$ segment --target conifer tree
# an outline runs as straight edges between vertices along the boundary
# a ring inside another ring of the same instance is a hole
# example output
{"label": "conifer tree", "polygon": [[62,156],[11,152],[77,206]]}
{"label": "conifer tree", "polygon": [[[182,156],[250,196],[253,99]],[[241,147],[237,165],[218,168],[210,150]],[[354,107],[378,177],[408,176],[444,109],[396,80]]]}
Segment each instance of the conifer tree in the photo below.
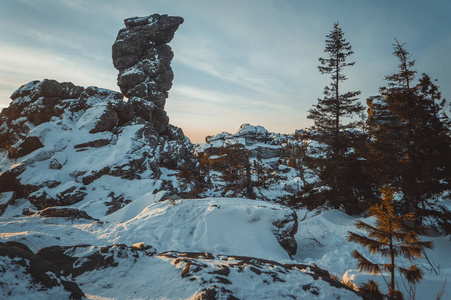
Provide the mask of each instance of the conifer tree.
{"label": "conifer tree", "polygon": [[[390,272],[390,280],[388,284],[388,295],[389,299],[402,299],[402,295],[396,287],[395,271],[399,271],[406,279],[411,284],[415,284],[422,279],[422,270],[412,262],[416,258],[421,258],[424,252],[424,248],[432,248],[432,242],[426,241],[420,241],[419,235],[426,235],[427,231],[424,227],[420,226],[413,227],[408,225],[415,219],[414,213],[410,213],[403,215],[398,215],[395,211],[393,200],[394,193],[392,187],[386,187],[382,189],[382,203],[372,206],[369,211],[369,215],[377,218],[375,227],[359,220],[355,224],[356,228],[366,231],[369,235],[363,235],[352,232],[349,232],[348,241],[358,243],[369,250],[371,254],[389,258],[389,262],[381,264],[372,262],[355,249],[351,254],[358,262],[358,268],[360,272],[365,271],[374,274],[382,274],[382,272]],[[409,268],[405,268],[396,263],[396,259],[399,255],[408,259],[412,264]]]}
{"label": "conifer tree", "polygon": [[212,183],[211,178],[211,164],[210,159],[211,155],[209,151],[207,151],[198,157],[199,163],[200,180],[202,185],[203,184],[206,188],[207,187],[211,186]]}
{"label": "conifer tree", "polygon": [[188,166],[188,164],[184,163],[180,169],[179,173],[176,174],[176,176],[180,182],[180,186],[182,190],[180,192],[188,196],[197,196],[196,189],[196,185],[198,185],[198,180],[199,174],[193,169]]}
{"label": "conifer tree", "polygon": [[321,134],[321,138],[324,143],[330,145],[333,153],[338,154],[346,150],[346,146],[344,134],[346,130],[357,128],[358,122],[352,122],[344,123],[342,118],[351,117],[363,111],[363,108],[356,97],[360,95],[360,91],[348,91],[343,93],[341,90],[341,83],[348,79],[344,73],[344,68],[355,65],[355,62],[347,62],[347,58],[354,53],[350,44],[344,37],[342,30],[339,26],[339,22],[336,22],[330,34],[326,36],[326,46],[324,51],[328,54],[327,58],[319,58],[320,65],[317,67],[322,74],[327,74],[331,76],[332,82],[324,88],[324,98],[318,99],[318,103],[309,112],[308,118],[314,121],[313,130]]}
{"label": "conifer tree", "polygon": [[447,232],[451,232],[450,213],[445,207],[438,205],[435,200],[445,191],[450,189],[451,177],[451,157],[450,120],[443,112],[445,101],[441,99],[441,95],[437,86],[424,73],[418,84],[414,83],[416,72],[413,68],[415,63],[403,45],[396,40],[393,53],[399,61],[398,71],[384,78],[388,81],[387,87],[381,87],[380,108],[377,113],[371,112],[377,119],[370,128],[370,133],[373,138],[368,157],[372,174],[374,174],[378,187],[390,184],[403,195],[398,209],[403,212],[415,212],[419,224],[426,219],[431,219]]}
{"label": "conifer tree", "polygon": [[363,107],[358,100],[359,91],[342,91],[341,85],[347,78],[344,73],[344,68],[354,66],[355,62],[347,62],[349,56],[354,53],[350,44],[346,40],[338,22],[336,22],[331,32],[326,37],[326,44],[324,52],[328,54],[326,58],[320,57],[318,69],[323,74],[330,75],[332,82],[324,88],[324,97],[319,99],[317,104],[309,112],[308,118],[314,121],[310,138],[319,142],[326,146],[324,154],[320,159],[312,158],[307,162],[311,168],[319,169],[320,185],[328,188],[323,190],[328,192],[314,196],[325,199],[326,204],[334,208],[339,208],[345,203],[352,203],[352,199],[356,200],[356,195],[350,190],[343,187],[351,182],[346,176],[346,167],[352,158],[348,155],[353,135],[351,130],[359,128],[360,121],[345,121],[363,112]]}
{"label": "conifer tree", "polygon": [[253,184],[251,176],[251,165],[249,160],[248,151],[240,144],[235,144],[233,145],[229,145],[222,150],[221,154],[223,158],[222,160],[221,177],[227,185],[224,188],[226,193],[229,192],[233,196],[241,195],[251,199],[255,199],[255,195],[253,191]]}

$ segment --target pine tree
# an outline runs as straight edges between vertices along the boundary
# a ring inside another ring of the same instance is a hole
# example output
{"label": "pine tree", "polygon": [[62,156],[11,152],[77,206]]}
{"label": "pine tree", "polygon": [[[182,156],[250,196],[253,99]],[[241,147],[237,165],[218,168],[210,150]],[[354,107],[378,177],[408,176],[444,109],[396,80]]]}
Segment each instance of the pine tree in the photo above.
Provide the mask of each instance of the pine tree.
{"label": "pine tree", "polygon": [[253,191],[253,184],[251,176],[251,165],[249,160],[248,151],[240,144],[236,144],[232,145],[229,145],[223,149],[221,153],[222,159],[221,177],[227,185],[224,188],[225,192],[228,193],[232,196],[244,196],[251,199],[255,199],[255,195]]}
{"label": "pine tree", "polygon": [[414,83],[416,72],[413,68],[415,63],[410,54],[405,50],[404,45],[396,41],[393,54],[398,58],[399,63],[397,72],[384,78],[389,82],[387,86],[381,88],[381,95],[376,106],[370,99],[370,116],[373,120],[370,127],[370,131],[372,138],[368,159],[371,163],[370,167],[378,187],[390,184],[398,191],[402,193],[403,197],[398,208],[403,212],[415,212],[418,222],[431,219],[447,232],[451,232],[451,225],[449,219],[450,212],[435,202],[436,198],[450,188],[451,156],[450,123],[448,117],[442,111],[445,104],[436,85],[424,73],[418,85]]}
{"label": "pine tree", "polygon": [[406,258],[411,262],[416,258],[421,258],[424,252],[424,248],[432,248],[432,242],[426,241],[420,241],[419,235],[426,235],[427,231],[424,227],[420,226],[413,227],[408,225],[415,220],[414,214],[410,213],[403,215],[396,214],[393,201],[393,197],[394,193],[392,187],[386,187],[382,189],[383,198],[382,203],[372,206],[369,211],[369,215],[377,218],[375,227],[363,222],[359,220],[355,223],[356,228],[366,231],[369,235],[362,235],[349,231],[348,242],[357,242],[369,250],[371,254],[389,258],[389,262],[382,264],[372,262],[355,249],[351,254],[358,262],[358,268],[360,272],[365,271],[374,274],[382,274],[382,272],[390,272],[390,282],[388,283],[388,295],[389,299],[402,299],[402,295],[396,288],[395,270],[399,271],[406,279],[411,284],[415,284],[422,279],[422,271],[414,263],[408,268],[401,267],[395,260],[398,256],[402,256]]}
{"label": "pine tree", "polygon": [[336,22],[332,31],[326,37],[326,46],[324,52],[328,53],[328,58],[319,58],[320,64],[318,68],[321,73],[330,75],[332,80],[329,86],[324,87],[324,99],[318,99],[318,103],[309,112],[308,118],[314,120],[314,126],[311,128],[316,132],[321,134],[320,140],[330,146],[334,155],[342,154],[346,149],[346,140],[344,131],[357,128],[359,122],[353,122],[343,123],[343,118],[351,117],[363,111],[363,108],[356,97],[360,95],[360,91],[349,91],[342,94],[340,89],[341,85],[347,78],[343,73],[343,69],[350,66],[354,66],[355,62],[346,62],[347,58],[354,53],[349,42],[346,41],[338,22]]}
{"label": "pine tree", "polygon": [[342,92],[341,85],[347,78],[344,74],[344,68],[354,66],[355,62],[347,62],[348,57],[354,53],[350,44],[345,39],[342,31],[337,21],[330,34],[326,35],[326,46],[324,51],[329,56],[325,58],[319,57],[320,64],[318,68],[321,73],[330,75],[332,82],[324,88],[324,96],[309,112],[308,118],[314,121],[310,138],[323,144],[326,148],[324,153],[325,157],[319,158],[310,158],[307,162],[311,168],[319,169],[320,185],[328,187],[322,190],[327,192],[314,196],[323,198],[329,206],[338,209],[346,203],[357,201],[356,195],[350,190],[343,187],[351,182],[345,177],[347,164],[351,158],[349,154],[353,135],[353,130],[359,127],[360,121],[345,121],[362,112],[363,108],[356,97],[360,94],[360,91],[352,91]]}
{"label": "pine tree", "polygon": [[200,180],[202,185],[206,187],[210,187],[212,183],[211,176],[211,164],[210,160],[211,154],[207,150],[206,152],[202,154],[198,157],[199,163]]}
{"label": "pine tree", "polygon": [[193,197],[197,196],[196,186],[198,183],[197,179],[199,177],[196,171],[188,166],[188,164],[184,163],[177,174],[176,175],[180,183],[181,191],[179,191],[189,197]]}

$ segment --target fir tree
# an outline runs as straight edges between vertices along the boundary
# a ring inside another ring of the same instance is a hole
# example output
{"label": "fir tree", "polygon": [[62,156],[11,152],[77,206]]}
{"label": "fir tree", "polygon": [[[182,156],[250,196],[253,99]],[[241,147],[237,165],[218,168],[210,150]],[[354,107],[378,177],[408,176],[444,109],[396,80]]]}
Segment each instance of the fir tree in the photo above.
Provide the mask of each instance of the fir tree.
{"label": "fir tree", "polygon": [[349,232],[348,241],[358,243],[369,250],[371,254],[389,258],[389,262],[384,264],[374,263],[365,257],[355,249],[351,254],[358,262],[358,268],[360,272],[365,271],[374,274],[382,274],[382,272],[390,272],[390,282],[388,283],[388,295],[389,299],[402,299],[402,294],[396,289],[395,270],[399,271],[411,285],[418,283],[422,278],[422,271],[414,263],[408,268],[401,267],[395,260],[398,256],[402,256],[408,259],[412,262],[415,258],[421,258],[424,252],[424,248],[432,248],[432,242],[426,241],[420,241],[419,234],[423,235],[427,234],[426,228],[419,226],[413,227],[408,225],[415,219],[414,213],[410,213],[403,215],[396,214],[393,201],[393,197],[394,193],[392,187],[386,187],[382,189],[383,198],[382,203],[372,206],[369,211],[369,215],[377,218],[375,227],[358,220],[355,227],[368,232],[368,236],[359,234],[353,232]]}
{"label": "fir tree", "polygon": [[368,159],[371,163],[370,168],[378,187],[390,184],[398,191],[402,193],[403,197],[398,208],[403,212],[415,212],[418,222],[431,219],[447,232],[451,232],[451,225],[449,221],[449,212],[435,201],[444,191],[449,190],[451,181],[451,159],[450,123],[448,117],[442,111],[445,105],[438,88],[424,73],[419,83],[415,84],[415,76],[417,72],[413,69],[415,62],[402,45],[396,40],[393,53],[397,58],[399,63],[397,72],[384,78],[388,81],[387,87],[382,87],[378,112],[370,111],[376,120],[370,127],[370,132],[373,138],[370,147]]}
{"label": "fir tree", "polygon": [[318,68],[320,72],[331,76],[331,83],[324,88],[324,96],[309,112],[308,118],[314,121],[311,131],[310,139],[315,140],[325,145],[324,154],[321,158],[310,158],[307,162],[311,168],[318,169],[320,181],[319,185],[326,188],[321,188],[322,192],[314,196],[324,199],[325,204],[337,209],[349,204],[348,207],[355,207],[353,202],[358,201],[353,189],[347,189],[345,185],[353,184],[347,176],[347,166],[354,157],[349,156],[353,135],[352,131],[360,126],[360,121],[345,121],[363,112],[363,107],[358,101],[359,91],[342,92],[341,85],[347,78],[344,73],[344,68],[354,66],[355,62],[347,62],[348,57],[354,53],[350,44],[345,39],[342,31],[337,21],[330,34],[326,35],[326,46],[324,51],[329,56],[325,58],[319,57],[320,64]]}
{"label": "fir tree", "polygon": [[346,40],[338,22],[336,22],[332,31],[326,37],[326,46],[324,51],[328,54],[327,58],[319,58],[320,64],[318,68],[321,73],[330,75],[332,80],[329,86],[324,87],[324,98],[318,99],[318,103],[309,112],[308,118],[314,120],[314,125],[312,128],[315,132],[320,133],[321,142],[323,142],[330,146],[334,155],[342,154],[346,149],[346,139],[344,135],[346,130],[357,128],[359,122],[353,122],[343,123],[343,118],[351,117],[363,111],[363,108],[356,97],[360,95],[360,91],[350,91],[343,93],[340,88],[342,82],[348,79],[343,72],[346,67],[353,66],[356,62],[346,62],[347,58],[354,53],[350,44]]}

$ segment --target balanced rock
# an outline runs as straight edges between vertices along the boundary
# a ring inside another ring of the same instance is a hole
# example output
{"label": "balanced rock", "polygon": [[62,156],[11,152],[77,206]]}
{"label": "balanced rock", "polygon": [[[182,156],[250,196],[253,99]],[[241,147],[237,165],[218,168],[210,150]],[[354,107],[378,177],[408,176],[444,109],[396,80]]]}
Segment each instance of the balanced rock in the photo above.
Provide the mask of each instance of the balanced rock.
{"label": "balanced rock", "polygon": [[121,29],[112,48],[112,57],[115,68],[119,70],[118,80],[118,84],[122,92],[127,98],[138,97],[152,102],[158,107],[163,109],[168,95],[167,92],[172,87],[173,73],[170,63],[173,57],[173,53],[170,47],[166,44],[170,42],[179,26],[183,22],[183,18],[179,17],[171,17],[164,15],[155,14],[147,17],[135,17],[124,20],[126,28]]}

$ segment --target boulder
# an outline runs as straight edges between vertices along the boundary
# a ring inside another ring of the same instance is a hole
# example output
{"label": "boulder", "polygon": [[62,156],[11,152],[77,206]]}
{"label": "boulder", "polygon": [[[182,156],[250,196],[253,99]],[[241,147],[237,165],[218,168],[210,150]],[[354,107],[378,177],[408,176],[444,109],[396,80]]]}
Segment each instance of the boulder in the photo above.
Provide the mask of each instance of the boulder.
{"label": "boulder", "polygon": [[102,132],[107,131],[111,131],[119,122],[119,117],[113,108],[109,106],[107,106],[100,115],[99,118],[92,129],[88,132],[91,133]]}
{"label": "boulder", "polygon": [[[84,293],[76,283],[69,281],[61,276],[61,269],[56,265],[33,253],[26,245],[16,242],[0,243],[0,269],[2,272],[9,273],[11,277],[20,282],[20,287],[14,287],[14,281],[2,283],[2,292],[0,292],[0,297],[15,298],[26,296],[21,288],[25,286],[28,291],[28,296],[32,294],[37,297],[40,292],[43,292],[43,299],[46,296],[51,298],[63,296],[58,290],[65,290],[68,298],[75,299],[81,299],[85,297]],[[55,291],[55,295],[60,295],[52,297],[52,291]]]}
{"label": "boulder", "polygon": [[40,217],[49,218],[55,218],[59,217],[73,219],[79,219],[96,220],[87,214],[87,213],[76,208],[68,207],[49,207],[47,208],[37,212],[36,215]]}
{"label": "boulder", "polygon": [[92,107],[99,103],[105,103],[109,104],[114,107],[119,106],[123,103],[123,95],[118,92],[106,89],[99,88],[94,86],[90,86],[83,90],[79,97],[78,101],[80,106],[83,110],[87,110],[87,109]]}
{"label": "boulder", "polygon": [[10,154],[11,159],[12,158],[17,158],[22,157],[31,153],[40,148],[44,147],[44,146],[38,137],[34,136],[32,136],[24,139],[24,140],[19,146],[16,151]]}

